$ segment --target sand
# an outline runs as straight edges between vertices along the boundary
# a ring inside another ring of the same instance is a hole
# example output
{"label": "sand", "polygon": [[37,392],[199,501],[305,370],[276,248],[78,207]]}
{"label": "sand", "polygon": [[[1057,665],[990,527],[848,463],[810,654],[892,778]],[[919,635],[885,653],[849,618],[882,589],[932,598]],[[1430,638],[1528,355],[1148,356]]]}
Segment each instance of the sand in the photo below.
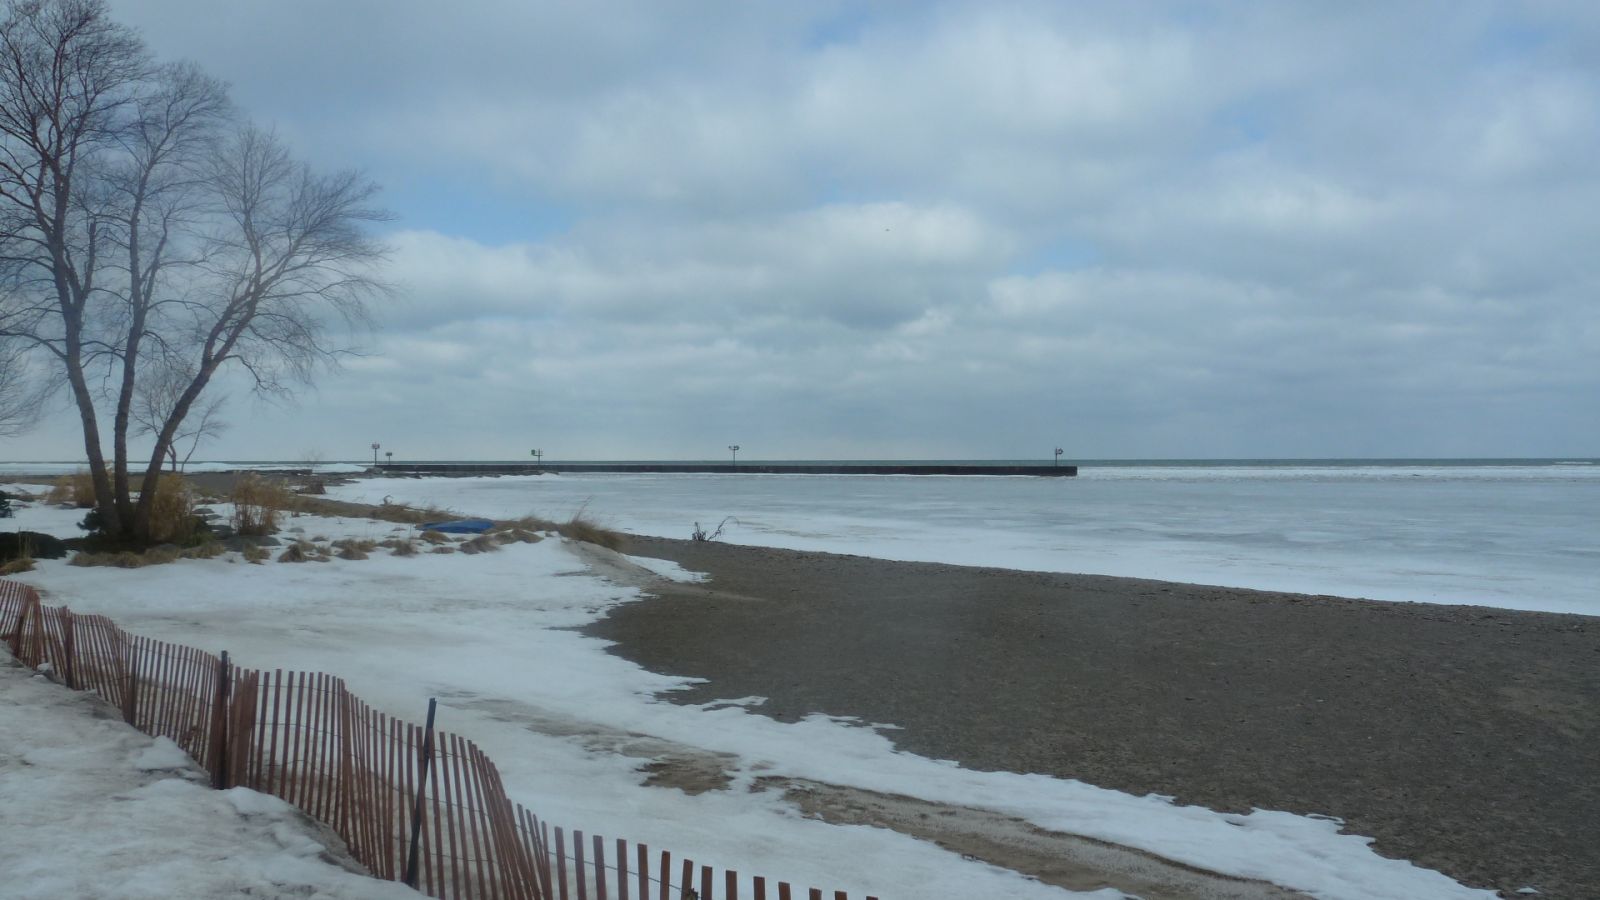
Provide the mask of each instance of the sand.
{"label": "sand", "polygon": [[617,642],[614,652],[656,671],[709,679],[700,689],[668,696],[683,703],[759,695],[770,698],[760,711],[787,722],[816,711],[901,726],[886,733],[902,749],[980,769],[1044,773],[1140,794],[1157,793],[1223,810],[1271,809],[1338,816],[1354,833],[1375,836],[1377,851],[1437,869],[1467,884],[1510,892],[1531,885],[1548,897],[1600,897],[1600,618],[1457,606],[1387,603],[1118,578],[1020,572],[634,537],[626,552],[672,560],[713,577],[703,585],[656,582],[648,600],[619,607],[590,632]]}

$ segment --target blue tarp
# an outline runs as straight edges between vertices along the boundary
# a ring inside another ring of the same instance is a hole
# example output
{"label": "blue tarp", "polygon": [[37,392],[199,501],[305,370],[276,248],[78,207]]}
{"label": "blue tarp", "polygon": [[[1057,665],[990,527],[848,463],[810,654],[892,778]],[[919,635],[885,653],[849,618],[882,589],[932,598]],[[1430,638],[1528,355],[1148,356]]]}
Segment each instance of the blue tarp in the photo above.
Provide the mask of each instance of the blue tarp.
{"label": "blue tarp", "polygon": [[493,526],[493,522],[486,519],[477,519],[473,518],[432,523],[424,523],[419,527],[423,530],[427,530],[450,533],[475,534],[484,532]]}

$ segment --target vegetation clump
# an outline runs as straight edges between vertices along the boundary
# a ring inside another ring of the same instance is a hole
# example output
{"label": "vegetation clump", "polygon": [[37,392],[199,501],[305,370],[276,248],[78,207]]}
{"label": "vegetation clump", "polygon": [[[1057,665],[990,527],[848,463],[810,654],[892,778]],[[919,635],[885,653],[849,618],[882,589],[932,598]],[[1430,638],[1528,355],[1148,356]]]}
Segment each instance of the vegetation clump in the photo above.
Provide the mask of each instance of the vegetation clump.
{"label": "vegetation clump", "polygon": [[275,533],[279,526],[279,515],[292,507],[293,497],[280,481],[269,479],[251,473],[243,476],[235,482],[229,498],[234,506],[232,525],[236,534],[255,536],[263,536]]}
{"label": "vegetation clump", "polygon": [[296,541],[288,546],[278,557],[277,561],[281,563],[303,563],[311,560],[315,552],[314,546],[307,541]]}
{"label": "vegetation clump", "polygon": [[603,527],[580,511],[569,520],[558,525],[556,529],[561,535],[569,539],[595,544],[619,552],[624,545],[624,537],[621,533]]}

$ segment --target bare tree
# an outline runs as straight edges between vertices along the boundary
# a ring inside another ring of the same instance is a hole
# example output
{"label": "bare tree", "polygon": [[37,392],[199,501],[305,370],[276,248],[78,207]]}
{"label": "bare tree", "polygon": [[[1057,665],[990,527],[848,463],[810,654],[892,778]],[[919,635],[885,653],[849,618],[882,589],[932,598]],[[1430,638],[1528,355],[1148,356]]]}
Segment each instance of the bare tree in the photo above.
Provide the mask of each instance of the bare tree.
{"label": "bare tree", "polygon": [[46,395],[45,390],[30,379],[21,347],[9,342],[0,341],[0,436],[14,436],[28,430],[35,422]]}
{"label": "bare tree", "polygon": [[[132,413],[139,434],[157,434],[171,417],[180,396],[193,379],[193,373],[183,369],[163,366],[146,368],[135,391]],[[228,424],[220,417],[227,400],[226,394],[206,398],[190,412],[167,447],[166,457],[170,472],[181,472],[202,442],[218,437],[227,430]]]}
{"label": "bare tree", "polygon": [[[205,431],[185,424],[193,413],[207,420],[202,394],[223,367],[241,366],[261,393],[282,394],[342,353],[330,326],[364,321],[366,302],[382,288],[372,273],[382,253],[363,228],[384,215],[371,205],[377,188],[356,172],[320,175],[293,159],[273,133],[232,123],[224,89],[192,66],[156,66],[133,33],[109,20],[101,0],[9,0],[0,33],[0,279],[0,330],[54,357],[80,415],[101,520],[109,537],[147,538],[150,507],[161,469],[176,443]],[[128,439],[145,370],[167,377],[182,373],[159,420],[146,423],[155,444],[139,475],[136,503]],[[113,459],[107,476],[99,412],[109,405]]]}

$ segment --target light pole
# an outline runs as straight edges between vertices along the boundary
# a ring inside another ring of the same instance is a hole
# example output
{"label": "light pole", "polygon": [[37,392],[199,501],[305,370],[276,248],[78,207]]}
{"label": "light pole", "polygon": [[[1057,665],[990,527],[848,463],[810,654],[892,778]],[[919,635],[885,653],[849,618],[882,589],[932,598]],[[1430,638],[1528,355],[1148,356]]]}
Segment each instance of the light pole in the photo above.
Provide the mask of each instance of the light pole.
{"label": "light pole", "polygon": [[1056,467],[1059,467],[1059,461],[1064,452],[1062,448],[1056,447],[1054,450],[1054,454],[1055,458],[1054,463]]}
{"label": "light pole", "polygon": [[393,451],[385,451],[385,455],[387,460],[387,465],[392,466]]}
{"label": "light pole", "polygon": [[736,444],[734,445],[729,445],[729,449],[732,454],[732,465],[736,467],[737,461],[737,453],[741,446]]}
{"label": "light pole", "polygon": [[542,449],[533,449],[529,452],[535,459],[537,464],[542,463],[542,459],[543,453]]}
{"label": "light pole", "polygon": [[378,463],[378,452],[380,448],[380,444],[378,442],[374,442],[370,445],[374,455],[374,466],[376,467]]}

